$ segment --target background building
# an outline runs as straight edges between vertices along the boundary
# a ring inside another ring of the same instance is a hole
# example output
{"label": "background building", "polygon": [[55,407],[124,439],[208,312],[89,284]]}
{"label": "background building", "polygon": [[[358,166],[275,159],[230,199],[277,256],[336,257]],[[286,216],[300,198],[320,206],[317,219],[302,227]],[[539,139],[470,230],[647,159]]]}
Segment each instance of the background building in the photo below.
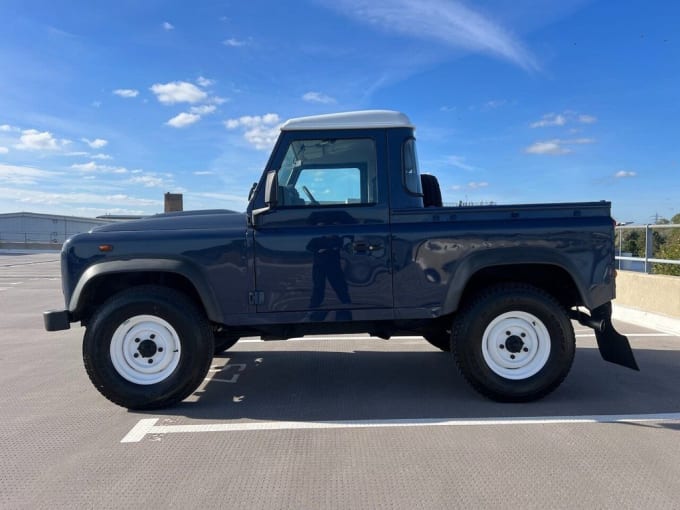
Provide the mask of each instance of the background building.
{"label": "background building", "polygon": [[52,244],[58,247],[67,239],[74,234],[88,231],[95,227],[111,223],[113,219],[100,219],[25,212],[0,214],[0,244],[14,243],[33,244]]}

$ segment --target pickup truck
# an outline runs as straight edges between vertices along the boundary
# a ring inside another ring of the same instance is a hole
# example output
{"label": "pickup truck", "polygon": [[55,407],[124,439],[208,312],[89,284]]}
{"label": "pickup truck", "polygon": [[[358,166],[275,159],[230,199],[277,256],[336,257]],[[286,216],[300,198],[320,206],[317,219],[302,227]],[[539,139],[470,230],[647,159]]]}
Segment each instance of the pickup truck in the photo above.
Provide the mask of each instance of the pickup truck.
{"label": "pickup truck", "polygon": [[259,182],[253,185],[245,213],[217,210],[162,214],[139,220],[106,225],[71,238],[62,246],[61,267],[65,308],[43,313],[47,331],[68,329],[73,321],[85,326],[83,349],[84,366],[94,386],[113,403],[136,410],[167,407],[188,397],[205,378],[214,354],[232,346],[242,336],[259,336],[263,339],[284,339],[311,334],[367,333],[382,338],[417,334],[447,354],[473,388],[493,400],[519,402],[541,398],[558,387],[569,372],[576,351],[572,319],[593,328],[603,359],[634,369],[638,369],[627,338],[616,332],[611,321],[611,300],[615,297],[614,228],[609,202],[443,207],[437,178],[419,172],[413,126],[406,115],[392,111],[362,111],[290,119],[284,125]]}

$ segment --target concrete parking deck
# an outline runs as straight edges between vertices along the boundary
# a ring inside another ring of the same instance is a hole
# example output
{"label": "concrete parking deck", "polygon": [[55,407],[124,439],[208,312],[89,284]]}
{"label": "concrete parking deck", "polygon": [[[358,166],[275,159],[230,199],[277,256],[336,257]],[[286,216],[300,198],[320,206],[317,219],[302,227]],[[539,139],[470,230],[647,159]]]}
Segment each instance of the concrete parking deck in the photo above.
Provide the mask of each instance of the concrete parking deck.
{"label": "concrete parking deck", "polygon": [[637,373],[601,361],[591,331],[576,324],[578,350],[571,374],[557,392],[536,403],[502,405],[485,400],[472,391],[458,375],[449,356],[416,337],[384,341],[359,335],[267,342],[247,338],[214,361],[212,371],[195,394],[176,407],[153,413],[129,412],[106,401],[92,387],[83,368],[80,351],[83,328],[54,333],[43,331],[41,311],[62,305],[57,254],[0,254],[0,442],[0,507],[7,508],[351,508],[579,508],[680,507],[680,389],[680,337],[617,321],[618,330],[630,336],[641,370]]}

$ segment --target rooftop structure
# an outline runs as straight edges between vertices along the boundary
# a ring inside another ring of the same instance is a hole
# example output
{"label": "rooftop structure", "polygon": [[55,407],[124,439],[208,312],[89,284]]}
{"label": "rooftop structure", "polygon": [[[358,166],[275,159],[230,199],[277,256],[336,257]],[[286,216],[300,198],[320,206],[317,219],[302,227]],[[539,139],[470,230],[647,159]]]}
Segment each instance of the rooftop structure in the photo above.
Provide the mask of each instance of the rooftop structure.
{"label": "rooftop structure", "polygon": [[358,111],[337,113],[295,118],[288,120],[281,126],[281,131],[308,130],[360,129],[373,128],[414,128],[409,118],[404,114],[400,112],[388,110],[367,110],[363,111]]}

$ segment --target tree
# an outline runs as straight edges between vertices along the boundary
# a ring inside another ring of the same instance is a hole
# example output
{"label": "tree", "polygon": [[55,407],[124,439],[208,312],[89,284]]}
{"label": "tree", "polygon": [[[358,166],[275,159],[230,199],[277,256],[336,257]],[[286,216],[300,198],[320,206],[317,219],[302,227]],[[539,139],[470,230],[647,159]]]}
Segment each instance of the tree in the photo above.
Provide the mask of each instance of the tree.
{"label": "tree", "polygon": [[[656,253],[655,258],[659,258],[673,260],[680,260],[680,228],[672,228],[670,229],[664,229],[664,242]],[[672,264],[654,264],[653,272],[656,274],[662,274],[680,276],[680,265]],[[672,223],[677,223],[680,218],[680,214],[673,216]]]}
{"label": "tree", "polygon": [[622,253],[630,253],[632,257],[639,257],[644,256],[644,240],[640,240],[640,232],[637,230],[632,230],[628,232],[623,231],[623,235],[621,249]]}

